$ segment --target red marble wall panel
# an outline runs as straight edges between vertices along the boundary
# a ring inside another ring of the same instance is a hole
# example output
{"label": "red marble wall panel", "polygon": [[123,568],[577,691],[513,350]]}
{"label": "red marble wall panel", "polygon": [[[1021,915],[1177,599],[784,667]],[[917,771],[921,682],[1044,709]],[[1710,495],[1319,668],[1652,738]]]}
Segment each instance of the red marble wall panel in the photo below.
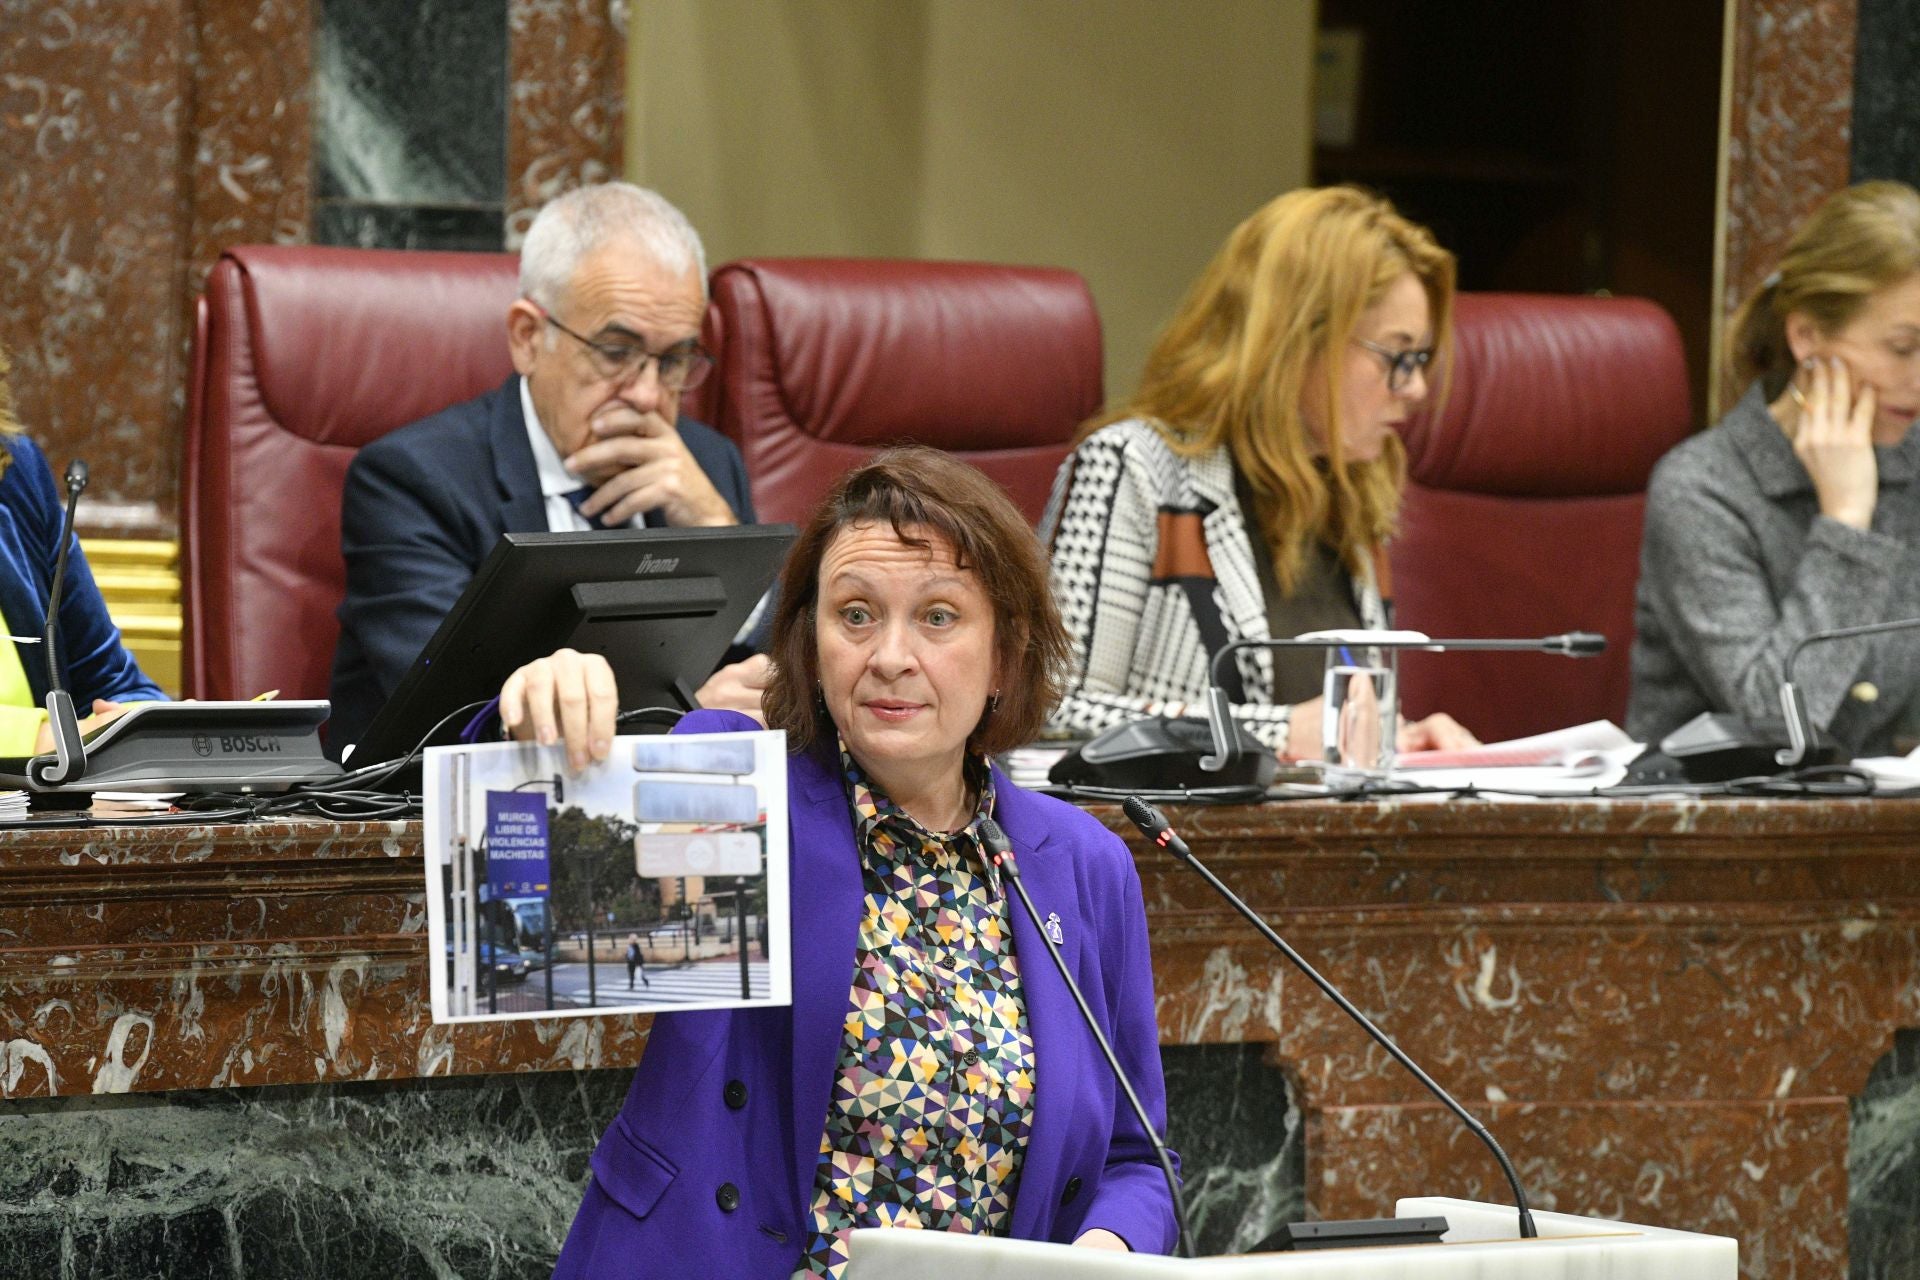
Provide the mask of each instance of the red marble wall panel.
{"label": "red marble wall panel", "polygon": [[224,1087],[628,1065],[638,1060],[649,1019],[627,1015],[582,1019],[534,1019],[487,1025],[435,1026],[426,1001],[425,915],[417,829],[401,824],[290,823],[246,828],[189,828],[11,834],[0,842],[0,1099],[204,1087]]}
{"label": "red marble wall panel", "polygon": [[1727,146],[1727,176],[1723,306],[1728,314],[1775,266],[1780,253],[1795,227],[1823,196],[1848,183],[1857,0],[1737,0],[1733,7],[1734,39]]}
{"label": "red marble wall panel", "polygon": [[75,455],[90,460],[95,503],[156,503],[171,496],[175,465],[172,427],[182,359],[176,289],[181,236],[188,32],[180,0],[0,0],[0,280],[0,340],[14,355],[13,383],[23,420],[58,468]]}
{"label": "red marble wall panel", "polygon": [[206,274],[225,247],[245,243],[304,243],[308,237],[310,209],[311,95],[310,41],[312,22],[311,0],[208,0],[195,6],[196,30],[193,87],[190,224],[182,296],[190,323],[192,298],[202,289]]}
{"label": "red marble wall panel", "polygon": [[587,183],[622,177],[627,20],[625,0],[509,0],[509,95],[507,226],[509,247],[514,249],[541,205],[563,191]]}

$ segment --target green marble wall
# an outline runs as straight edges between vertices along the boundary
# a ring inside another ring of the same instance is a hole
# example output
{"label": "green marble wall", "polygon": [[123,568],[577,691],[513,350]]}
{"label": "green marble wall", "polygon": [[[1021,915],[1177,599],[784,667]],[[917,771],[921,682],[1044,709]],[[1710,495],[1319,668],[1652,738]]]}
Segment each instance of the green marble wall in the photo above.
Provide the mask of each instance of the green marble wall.
{"label": "green marble wall", "polygon": [[630,1071],[610,1070],[0,1104],[0,1277],[55,1280],[273,1277],[277,1280],[534,1280],[548,1276],[586,1179],[587,1155],[624,1095]]}
{"label": "green marble wall", "polygon": [[[624,1098],[629,1071],[603,1071],[0,1103],[0,1271],[7,1280],[241,1280],[545,1280],[585,1185],[588,1153]],[[1257,1046],[1166,1048],[1173,1142],[1187,1166],[1194,1230],[1209,1253],[1244,1247],[1300,1211],[1302,1163],[1298,1121],[1279,1073],[1261,1065]]]}
{"label": "green marble wall", "polygon": [[[608,1070],[330,1086],[0,1103],[0,1276],[12,1280],[241,1280],[545,1280],[578,1203],[592,1146],[624,1098],[629,1072]],[[1164,1048],[1172,1144],[1182,1157],[1195,1236],[1204,1254],[1244,1250],[1284,1222],[1304,1217],[1304,1160],[1300,1119],[1279,1072],[1263,1064],[1260,1045]],[[1920,1032],[1903,1032],[1854,1107],[1850,1165],[1851,1280],[1920,1278]]]}
{"label": "green marble wall", "polygon": [[1893,1050],[1877,1064],[1864,1091],[1853,1103],[1848,1158],[1849,1192],[1849,1255],[1851,1280],[1913,1280],[1920,1275],[1920,1031],[1898,1031]]}

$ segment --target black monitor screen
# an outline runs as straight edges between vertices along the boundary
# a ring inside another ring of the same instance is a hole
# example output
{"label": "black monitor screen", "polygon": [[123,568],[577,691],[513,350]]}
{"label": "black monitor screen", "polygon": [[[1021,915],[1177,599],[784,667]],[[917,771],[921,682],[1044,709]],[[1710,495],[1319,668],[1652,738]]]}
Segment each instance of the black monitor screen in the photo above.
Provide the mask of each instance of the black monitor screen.
{"label": "black monitor screen", "polygon": [[[791,525],[756,525],[709,529],[626,529],[588,532],[504,534],[352,752],[355,765],[397,758],[416,747],[443,717],[466,704],[491,699],[514,669],[565,646],[606,657],[616,677],[622,708],[655,707],[686,709],[768,586],[795,532]],[[430,745],[455,741],[463,723],[457,718],[434,733]]]}

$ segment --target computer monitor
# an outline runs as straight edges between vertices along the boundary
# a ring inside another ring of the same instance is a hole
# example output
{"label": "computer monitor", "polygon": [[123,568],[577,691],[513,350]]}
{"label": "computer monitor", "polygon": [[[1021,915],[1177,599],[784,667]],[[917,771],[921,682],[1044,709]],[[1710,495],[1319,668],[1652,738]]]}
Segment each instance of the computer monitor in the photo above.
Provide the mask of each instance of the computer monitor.
{"label": "computer monitor", "polygon": [[556,533],[508,533],[502,537],[351,753],[353,766],[400,758],[434,731],[429,746],[455,742],[466,717],[434,727],[457,708],[494,697],[514,669],[563,647],[601,654],[613,668],[623,709],[658,706],[691,709],[695,690],[707,679],[771,581],[795,533],[791,525],[754,525],[719,528],[670,529],[652,528]]}

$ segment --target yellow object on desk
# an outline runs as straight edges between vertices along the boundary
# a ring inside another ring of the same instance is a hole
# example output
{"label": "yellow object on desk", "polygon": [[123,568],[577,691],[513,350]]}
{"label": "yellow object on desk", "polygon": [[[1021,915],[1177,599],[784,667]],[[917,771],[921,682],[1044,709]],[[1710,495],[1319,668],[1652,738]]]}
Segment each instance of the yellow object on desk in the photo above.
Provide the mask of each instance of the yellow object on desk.
{"label": "yellow object on desk", "polygon": [[270,701],[276,699],[280,692],[278,689],[272,689],[253,696],[250,700],[258,702]]}
{"label": "yellow object on desk", "polygon": [[29,756],[37,753],[40,728],[46,723],[46,711],[37,706],[16,644],[0,644],[0,756]]}

